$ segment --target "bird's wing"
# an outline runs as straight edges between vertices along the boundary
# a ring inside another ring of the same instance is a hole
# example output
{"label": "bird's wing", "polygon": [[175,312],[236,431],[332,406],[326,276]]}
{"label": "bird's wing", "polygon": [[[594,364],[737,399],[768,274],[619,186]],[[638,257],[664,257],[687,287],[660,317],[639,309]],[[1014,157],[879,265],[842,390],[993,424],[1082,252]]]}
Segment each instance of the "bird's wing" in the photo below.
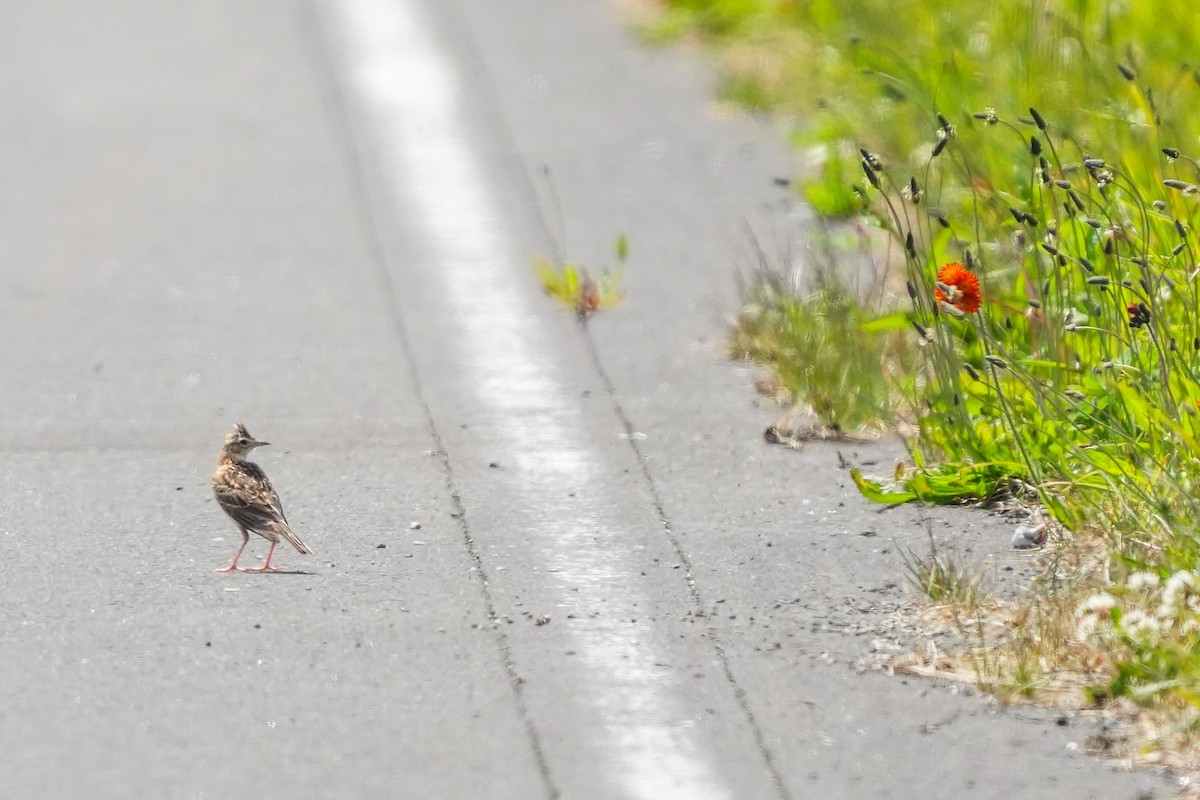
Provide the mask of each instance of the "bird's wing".
{"label": "bird's wing", "polygon": [[248,492],[235,484],[214,484],[214,493],[221,506],[239,525],[257,533],[275,530],[279,524],[287,525],[286,521],[267,496]]}
{"label": "bird's wing", "polygon": [[275,512],[277,513],[280,520],[287,524],[286,516],[280,499],[273,487],[268,484],[266,488],[268,489],[270,503]]}
{"label": "bird's wing", "polygon": [[241,483],[246,487],[246,491],[254,496],[257,501],[270,506],[278,516],[278,519],[286,525],[287,521],[280,498],[265,473],[258,465],[251,463],[246,463],[242,465],[243,472],[238,476]]}
{"label": "bird's wing", "polygon": [[263,472],[252,464],[244,464],[240,469],[220,471],[213,482],[213,489],[219,503],[237,524],[276,543],[281,535],[301,553],[312,553],[311,549],[292,531],[284,515],[281,501]]}

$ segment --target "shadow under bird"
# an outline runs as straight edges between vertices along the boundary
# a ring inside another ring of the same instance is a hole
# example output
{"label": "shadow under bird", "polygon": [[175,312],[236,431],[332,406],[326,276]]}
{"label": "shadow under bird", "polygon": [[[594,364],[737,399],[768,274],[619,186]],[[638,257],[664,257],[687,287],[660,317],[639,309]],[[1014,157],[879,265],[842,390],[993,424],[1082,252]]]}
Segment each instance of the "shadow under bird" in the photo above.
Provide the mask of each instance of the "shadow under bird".
{"label": "shadow under bird", "polygon": [[312,554],[311,549],[294,533],[286,519],[280,498],[261,468],[246,459],[251,451],[270,443],[256,440],[240,422],[226,437],[218,458],[218,466],[212,480],[212,487],[217,501],[238,527],[243,537],[242,543],[229,566],[217,572],[232,572],[238,570],[238,563],[252,532],[268,540],[270,547],[262,566],[243,571],[267,572],[280,570],[269,565],[276,546],[281,538],[287,540],[301,554]]}

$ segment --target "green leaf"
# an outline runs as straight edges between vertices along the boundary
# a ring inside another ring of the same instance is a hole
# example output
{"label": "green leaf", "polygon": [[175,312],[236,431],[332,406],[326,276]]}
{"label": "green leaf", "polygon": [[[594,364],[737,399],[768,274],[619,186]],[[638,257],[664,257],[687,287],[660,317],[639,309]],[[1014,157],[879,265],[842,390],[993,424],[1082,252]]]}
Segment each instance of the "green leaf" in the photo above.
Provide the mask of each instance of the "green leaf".
{"label": "green leaf", "polygon": [[860,328],[863,332],[870,333],[875,333],[898,330],[908,329],[911,324],[909,320],[909,315],[905,312],[894,313],[874,318],[863,323]]}
{"label": "green leaf", "polygon": [[850,474],[860,492],[865,497],[873,502],[890,505],[897,505],[917,499],[917,495],[910,491],[901,491],[887,490],[878,482],[865,478],[859,469],[851,469]]}
{"label": "green leaf", "polygon": [[1016,362],[1027,368],[1044,368],[1058,370],[1067,370],[1071,369],[1070,365],[1060,362],[1037,358],[1024,358]]}

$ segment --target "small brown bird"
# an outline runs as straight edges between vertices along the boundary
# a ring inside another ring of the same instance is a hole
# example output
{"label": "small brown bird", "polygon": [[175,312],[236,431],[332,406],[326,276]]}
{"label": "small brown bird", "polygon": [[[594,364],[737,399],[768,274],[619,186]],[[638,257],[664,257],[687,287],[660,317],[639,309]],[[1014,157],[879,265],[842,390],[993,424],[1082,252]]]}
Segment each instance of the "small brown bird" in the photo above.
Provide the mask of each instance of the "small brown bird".
{"label": "small brown bird", "polygon": [[240,422],[226,438],[218,459],[218,467],[212,479],[212,487],[217,501],[238,527],[244,540],[230,565],[217,571],[230,572],[237,570],[239,560],[252,532],[268,540],[271,544],[265,560],[261,566],[247,571],[277,571],[270,564],[274,550],[282,536],[302,554],[312,554],[311,550],[294,533],[287,522],[279,497],[261,468],[245,459],[254,448],[268,445],[268,442],[256,441]]}

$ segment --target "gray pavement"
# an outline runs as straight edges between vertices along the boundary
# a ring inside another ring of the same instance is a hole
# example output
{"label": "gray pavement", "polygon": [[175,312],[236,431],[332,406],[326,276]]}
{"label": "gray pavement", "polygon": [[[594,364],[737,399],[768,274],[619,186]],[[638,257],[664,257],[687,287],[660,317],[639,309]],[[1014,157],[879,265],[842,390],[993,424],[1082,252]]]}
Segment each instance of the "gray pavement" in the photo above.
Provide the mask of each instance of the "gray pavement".
{"label": "gray pavement", "polygon": [[[829,447],[794,453],[758,440],[771,412],[754,407],[750,373],[720,360],[721,310],[730,309],[743,220],[779,249],[803,249],[803,216],[769,181],[791,169],[776,129],[713,113],[709,76],[687,53],[640,50],[606,2],[377,0],[173,3],[24,1],[0,4],[0,394],[0,578],[0,798],[732,798],[1122,798],[1171,796],[1169,781],[1070,752],[1091,730],[1078,718],[1058,727],[1034,710],[1005,711],[946,686],[851,670],[870,643],[850,631],[905,604],[898,545],[921,546],[928,517],[939,539],[988,561],[1004,548],[1007,530],[984,516],[909,508],[883,513],[857,498]],[[238,541],[207,490],[217,446],[235,420],[275,445],[258,453],[314,557],[280,552],[287,575],[218,575]],[[541,295],[527,260],[554,251],[557,214],[539,174],[552,167],[569,257],[603,265],[619,232],[631,240],[627,304],[583,330]],[[883,446],[845,455],[882,464],[895,453]]]}

